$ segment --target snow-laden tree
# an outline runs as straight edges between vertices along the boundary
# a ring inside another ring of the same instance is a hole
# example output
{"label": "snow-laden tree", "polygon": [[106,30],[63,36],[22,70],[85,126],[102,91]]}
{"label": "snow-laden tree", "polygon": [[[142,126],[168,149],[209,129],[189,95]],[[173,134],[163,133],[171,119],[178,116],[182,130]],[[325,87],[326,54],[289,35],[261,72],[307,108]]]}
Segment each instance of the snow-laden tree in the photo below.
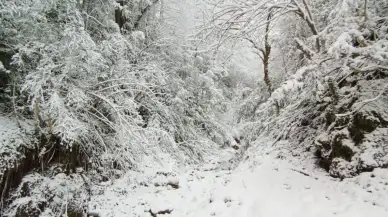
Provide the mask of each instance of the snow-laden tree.
{"label": "snow-laden tree", "polygon": [[[36,143],[34,147],[17,151],[35,153],[30,156],[22,157],[15,164],[26,161],[35,162],[29,168],[19,172],[17,167],[3,168],[6,172],[1,176],[2,202],[6,199],[10,189],[8,183],[14,183],[12,187],[16,187],[22,177],[33,170],[35,164],[43,171],[52,171],[53,165],[59,164],[67,175],[82,167],[87,175],[96,169],[109,178],[127,169],[139,169],[152,163],[163,161],[165,155],[181,162],[197,162],[215,149],[226,144],[233,139],[218,115],[225,110],[230,94],[227,78],[227,67],[215,66],[212,51],[199,50],[198,43],[193,37],[195,28],[188,28],[199,10],[193,6],[193,10],[189,10],[184,2],[177,4],[171,1],[130,1],[96,0],[72,1],[8,0],[0,2],[1,44],[8,52],[0,70],[5,72],[12,82],[5,85],[7,102],[13,115],[21,120],[34,119]],[[12,197],[13,203],[9,212],[14,214],[29,205],[29,200],[23,200],[23,196],[17,192]],[[57,191],[38,196],[38,201],[44,201],[55,214],[65,212],[56,204],[46,201]],[[37,193],[44,184],[36,184],[47,178],[29,178],[22,182],[32,182]],[[176,7],[184,9],[187,13],[177,13]],[[17,172],[22,175],[13,176]]]}
{"label": "snow-laden tree", "polygon": [[[247,136],[254,140],[259,136],[270,136],[274,138],[273,147],[280,140],[289,140],[288,146],[282,147],[285,152],[291,148],[292,155],[299,155],[309,150],[316,154],[318,164],[329,171],[331,175],[338,177],[348,177],[375,167],[385,167],[387,152],[383,145],[371,146],[370,140],[379,141],[386,127],[386,113],[383,109],[387,89],[386,82],[386,22],[385,15],[386,1],[354,1],[342,0],[338,1],[302,0],[272,1],[258,0],[256,1],[218,1],[215,5],[213,20],[206,25],[205,29],[218,36],[221,42],[240,40],[268,25],[267,16],[274,13],[270,22],[274,27],[271,35],[275,49],[271,54],[275,57],[271,61],[287,63],[284,68],[284,83],[278,83],[270,96],[262,97],[266,93],[259,88],[251,93],[242,104],[241,110],[242,118],[249,121],[244,125]],[[280,69],[269,72],[280,73]],[[266,36],[263,32],[258,36]],[[257,117],[252,121],[251,116]]]}

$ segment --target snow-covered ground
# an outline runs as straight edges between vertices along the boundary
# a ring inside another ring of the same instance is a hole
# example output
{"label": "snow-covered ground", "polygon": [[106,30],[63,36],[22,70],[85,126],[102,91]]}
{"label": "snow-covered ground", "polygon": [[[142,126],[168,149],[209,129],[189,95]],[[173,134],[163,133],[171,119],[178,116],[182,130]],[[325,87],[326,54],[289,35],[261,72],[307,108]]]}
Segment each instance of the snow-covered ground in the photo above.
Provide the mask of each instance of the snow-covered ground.
{"label": "snow-covered ground", "polygon": [[113,183],[106,183],[109,187],[101,186],[101,194],[93,197],[89,209],[103,217],[149,216],[194,217],[218,216],[227,217],[320,217],[338,216],[361,217],[388,217],[388,171],[381,169],[368,173],[364,173],[358,177],[341,181],[330,177],[324,172],[317,169],[309,169],[297,168],[287,160],[279,159],[275,151],[263,151],[267,154],[257,154],[244,161],[235,170],[220,169],[223,159],[214,159],[203,165],[199,165],[184,169],[176,169],[172,166],[159,170],[150,170],[143,172],[132,172]]}

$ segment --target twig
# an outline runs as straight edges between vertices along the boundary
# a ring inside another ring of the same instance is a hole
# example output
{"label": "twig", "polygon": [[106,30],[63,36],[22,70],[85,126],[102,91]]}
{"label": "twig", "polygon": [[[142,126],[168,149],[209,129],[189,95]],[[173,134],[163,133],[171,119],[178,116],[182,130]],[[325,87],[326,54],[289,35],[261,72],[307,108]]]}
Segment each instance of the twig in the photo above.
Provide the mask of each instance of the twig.
{"label": "twig", "polygon": [[311,175],[299,170],[293,169],[291,169],[291,170],[299,173],[305,176],[306,176],[310,177]]}

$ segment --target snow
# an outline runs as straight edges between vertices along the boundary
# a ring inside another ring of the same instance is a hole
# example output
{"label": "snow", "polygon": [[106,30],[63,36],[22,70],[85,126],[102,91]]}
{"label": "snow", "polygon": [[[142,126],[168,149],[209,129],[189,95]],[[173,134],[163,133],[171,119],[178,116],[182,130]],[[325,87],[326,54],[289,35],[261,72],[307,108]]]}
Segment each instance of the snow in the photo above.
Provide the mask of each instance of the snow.
{"label": "snow", "polygon": [[[0,116],[0,175],[6,170],[13,167],[15,162],[19,159],[23,157],[23,153],[20,150],[23,148],[30,148],[31,144],[31,138],[29,138],[29,133],[31,133],[33,129],[33,126],[29,120],[29,122],[23,121],[19,121],[19,123],[14,119],[4,116]],[[17,125],[20,124],[20,127]]]}
{"label": "snow", "polygon": [[360,157],[364,165],[386,167],[388,164],[388,156],[387,152],[388,148],[387,140],[388,130],[387,128],[378,128],[373,132],[365,135],[364,143],[362,145],[362,149]]}
{"label": "snow", "polygon": [[0,60],[0,71],[6,71],[6,70],[2,62]]}
{"label": "snow", "polygon": [[51,178],[45,177],[37,173],[31,173],[23,178],[22,183],[18,188],[15,195],[13,195],[13,200],[9,210],[6,211],[5,216],[18,216],[18,210],[29,209],[34,212],[34,211],[41,210],[42,205],[46,204],[44,211],[38,216],[44,217],[59,216],[60,211],[65,207],[78,208],[76,209],[82,208],[83,201],[87,201],[88,195],[87,188],[85,188],[83,179],[80,175],[76,174],[69,176],[63,173],[59,173]]}
{"label": "snow", "polygon": [[[387,68],[388,50],[387,32],[385,10],[371,10],[366,1],[364,15],[361,0],[311,1],[312,16],[306,1],[303,6],[295,0],[284,6],[282,1],[274,1],[273,7],[262,1],[222,1],[215,7],[193,1],[171,1],[164,12],[164,2],[135,0],[123,6],[114,1],[101,1],[87,7],[91,16],[84,16],[83,9],[74,1],[8,1],[1,4],[0,19],[5,21],[1,35],[8,47],[19,52],[12,57],[13,70],[20,73],[20,98],[12,98],[6,91],[4,101],[13,100],[19,117],[27,115],[27,107],[34,108],[34,112],[47,126],[36,130],[36,137],[54,134],[66,148],[76,144],[84,155],[80,161],[89,160],[88,169],[77,168],[75,174],[65,174],[59,165],[51,165],[45,172],[36,167],[26,175],[18,187],[9,199],[13,216],[24,215],[17,212],[31,204],[34,212],[45,206],[43,216],[59,216],[67,206],[74,212],[89,206],[87,211],[102,217],[147,216],[243,216],[247,217],[306,216],[388,216],[388,173],[386,169],[388,165],[388,117],[385,72]],[[7,117],[0,117],[0,175],[18,164],[28,150],[47,152],[44,141],[32,140],[33,127],[21,127],[17,121]],[[269,72],[273,93],[269,93],[257,80],[262,71],[261,61],[244,44],[243,37],[260,34],[263,21],[267,22],[273,19],[269,41],[272,47]],[[326,150],[322,156],[331,163],[329,174],[315,167],[316,160],[313,155],[314,143]],[[131,21],[142,18],[138,28],[128,21],[121,30],[107,13],[122,9],[123,20]],[[352,141],[353,128],[360,126],[361,141]],[[340,113],[348,111],[357,115],[348,121]],[[312,50],[317,39],[321,44],[319,53]],[[230,129],[237,121],[242,129],[234,131]],[[345,154],[335,155],[335,148],[345,149]],[[270,13],[277,8],[291,13]],[[373,2],[375,9],[383,5],[383,1]],[[331,116],[338,113],[339,118],[333,122]],[[0,71],[8,72],[0,61]],[[328,174],[346,179],[333,179]]]}
{"label": "snow", "polygon": [[[358,177],[345,180],[341,182],[316,169],[301,169],[288,161],[279,159],[275,153],[267,148],[255,155],[239,165],[234,171],[219,168],[223,161],[227,161],[226,157],[233,157],[230,153],[225,155],[218,159],[214,159],[205,164],[178,170],[173,173],[160,173],[146,172],[133,173],[118,180],[101,195],[94,196],[90,205],[92,212],[97,212],[103,217],[117,217],[132,216],[147,217],[152,215],[178,217],[186,216],[191,217],[219,216],[226,217],[240,216],[247,217],[272,217],[276,216],[289,217],[316,217],[320,216],[361,217],[367,216],[382,217],[388,216],[388,170],[379,169],[371,173],[364,173]],[[179,188],[175,189],[162,184],[158,185],[154,184],[156,180],[162,183],[169,179],[173,179],[179,182]],[[144,183],[140,186],[136,184],[141,178]],[[122,188],[127,189],[127,194],[120,193]]]}

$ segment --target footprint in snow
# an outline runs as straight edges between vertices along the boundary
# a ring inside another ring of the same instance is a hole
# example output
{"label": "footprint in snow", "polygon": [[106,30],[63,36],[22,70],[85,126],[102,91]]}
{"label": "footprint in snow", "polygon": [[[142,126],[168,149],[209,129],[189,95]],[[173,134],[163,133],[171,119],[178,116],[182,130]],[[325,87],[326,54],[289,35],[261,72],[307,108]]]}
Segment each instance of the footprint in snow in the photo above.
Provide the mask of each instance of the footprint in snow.
{"label": "footprint in snow", "polygon": [[285,186],[287,190],[290,190],[291,189],[291,185],[290,185],[287,183],[282,184]]}

